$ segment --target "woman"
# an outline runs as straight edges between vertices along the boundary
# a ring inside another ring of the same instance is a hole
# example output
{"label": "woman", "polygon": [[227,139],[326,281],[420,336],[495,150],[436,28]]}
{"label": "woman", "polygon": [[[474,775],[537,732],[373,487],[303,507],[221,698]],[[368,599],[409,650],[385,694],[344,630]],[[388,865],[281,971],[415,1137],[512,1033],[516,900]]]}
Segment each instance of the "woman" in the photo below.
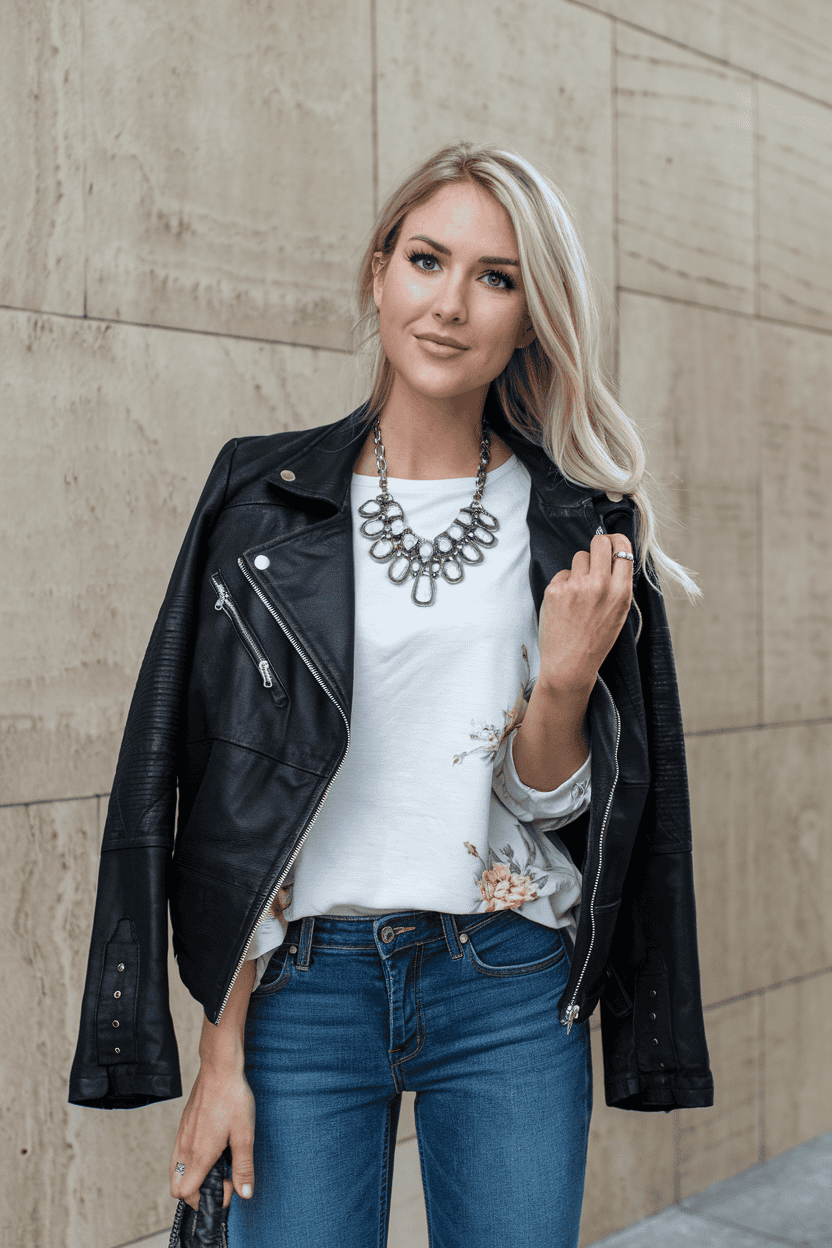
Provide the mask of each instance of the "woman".
{"label": "woman", "polygon": [[[446,1248],[577,1245],[591,1102],[588,1019],[600,998],[607,1103],[645,1111],[713,1103],[699,988],[684,747],[674,667],[658,574],[696,596],[695,582],[657,546],[638,434],[600,379],[596,316],[582,251],[560,195],[526,160],[500,149],[462,144],[438,152],[400,186],[381,211],[360,274],[369,400],[348,418],[314,429],[232,441],[219,454],[188,532],[139,677],[109,805],[85,999],[69,1097],[74,1103],[123,1108],[180,1095],[178,1060],[166,999],[166,897],[170,902],[179,974],[205,1008],[200,1067],[171,1156],[171,1192],[196,1207],[201,1180],[230,1142],[231,1245],[385,1244],[400,1092],[413,1089],[431,1243]],[[178,786],[178,833],[170,861]]]}

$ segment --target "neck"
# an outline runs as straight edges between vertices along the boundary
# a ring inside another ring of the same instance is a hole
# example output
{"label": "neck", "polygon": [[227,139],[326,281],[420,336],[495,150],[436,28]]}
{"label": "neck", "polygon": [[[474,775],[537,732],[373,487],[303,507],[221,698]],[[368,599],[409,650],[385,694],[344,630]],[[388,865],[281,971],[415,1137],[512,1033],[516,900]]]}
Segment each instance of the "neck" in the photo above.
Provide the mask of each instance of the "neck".
{"label": "neck", "polygon": [[[483,410],[488,387],[451,399],[436,399],[413,392],[402,385],[397,374],[389,398],[379,418],[381,436],[389,477],[418,480],[448,479],[475,476],[479,465]],[[366,475],[377,475],[372,427],[353,471]],[[489,471],[507,460],[512,452],[492,432]]]}

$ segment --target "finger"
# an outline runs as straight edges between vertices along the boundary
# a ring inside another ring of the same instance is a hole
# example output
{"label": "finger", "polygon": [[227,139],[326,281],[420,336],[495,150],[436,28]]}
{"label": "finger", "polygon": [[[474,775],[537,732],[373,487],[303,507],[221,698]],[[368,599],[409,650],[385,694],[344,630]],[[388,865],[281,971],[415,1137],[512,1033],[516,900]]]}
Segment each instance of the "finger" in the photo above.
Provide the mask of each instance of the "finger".
{"label": "finger", "polygon": [[234,1189],[232,1181],[229,1179],[223,1179],[223,1209],[230,1205]]}
{"label": "finger", "polygon": [[253,1153],[251,1141],[238,1142],[232,1145],[232,1174],[233,1188],[242,1199],[249,1199],[253,1195],[254,1185],[254,1176]]}
{"label": "finger", "polygon": [[610,535],[613,549],[611,557],[611,569],[613,580],[622,585],[629,585],[632,580],[635,559],[620,557],[624,555],[632,556],[632,545],[625,534],[616,533]]}

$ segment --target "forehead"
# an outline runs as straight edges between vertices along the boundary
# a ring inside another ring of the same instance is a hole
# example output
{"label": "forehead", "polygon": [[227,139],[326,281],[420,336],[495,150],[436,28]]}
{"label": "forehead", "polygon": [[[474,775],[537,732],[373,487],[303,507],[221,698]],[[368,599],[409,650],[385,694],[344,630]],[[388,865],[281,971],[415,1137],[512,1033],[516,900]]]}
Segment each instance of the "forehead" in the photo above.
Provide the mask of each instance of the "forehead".
{"label": "forehead", "polygon": [[410,211],[405,218],[400,237],[405,242],[415,233],[426,234],[453,249],[472,248],[513,256],[517,250],[516,236],[508,214],[492,195],[479,186],[469,182],[450,184],[439,189],[429,200]]}

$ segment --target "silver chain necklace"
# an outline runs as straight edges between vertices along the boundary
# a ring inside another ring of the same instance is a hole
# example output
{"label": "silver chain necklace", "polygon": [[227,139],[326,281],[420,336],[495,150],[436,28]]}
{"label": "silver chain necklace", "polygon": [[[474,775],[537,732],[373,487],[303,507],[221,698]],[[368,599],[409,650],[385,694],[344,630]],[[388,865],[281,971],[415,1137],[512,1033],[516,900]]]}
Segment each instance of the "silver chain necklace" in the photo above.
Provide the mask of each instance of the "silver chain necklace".
{"label": "silver chain necklace", "polygon": [[[387,468],[378,415],[373,422],[375,455],[382,493],[358,507],[359,514],[368,517],[361,526],[360,532],[373,542],[368,553],[377,563],[389,562],[388,577],[395,584],[403,584],[410,576],[414,582],[410,598],[416,606],[429,607],[435,601],[436,591],[435,583],[440,573],[449,584],[459,583],[464,577],[464,564],[480,564],[484,557],[481,547],[488,549],[498,543],[494,532],[499,528],[498,520],[482,506],[481,502],[490,455],[490,433],[483,417],[479,464],[473,501],[458,511],[459,518],[431,541],[418,536],[406,525],[403,510],[387,490]],[[456,575],[449,575],[449,566],[456,569]]]}

